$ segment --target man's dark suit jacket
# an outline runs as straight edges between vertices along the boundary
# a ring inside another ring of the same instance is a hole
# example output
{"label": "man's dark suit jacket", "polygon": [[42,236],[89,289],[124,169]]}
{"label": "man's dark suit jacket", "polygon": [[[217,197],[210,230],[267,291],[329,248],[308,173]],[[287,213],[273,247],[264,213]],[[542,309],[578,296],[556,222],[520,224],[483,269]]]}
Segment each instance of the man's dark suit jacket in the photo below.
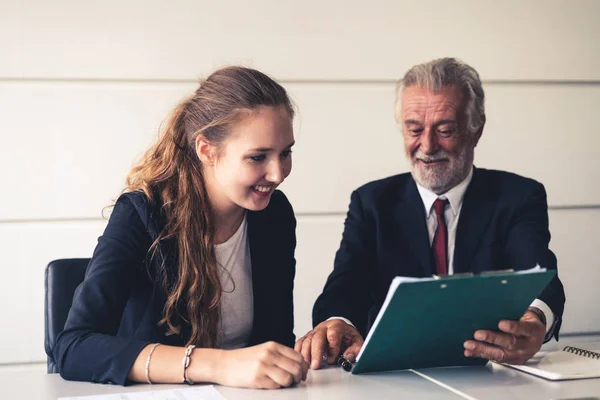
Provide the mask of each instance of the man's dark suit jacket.
{"label": "man's dark suit jacket", "polygon": [[[117,200],[104,234],[100,237],[84,281],[75,292],[73,304],[63,331],[58,337],[53,353],[62,377],[66,379],[107,383],[126,384],[128,373],[139,353],[147,344],[156,342],[177,346],[184,346],[192,333],[189,325],[182,325],[182,334],[166,336],[166,328],[157,324],[161,318],[166,296],[157,274],[160,265],[157,259],[149,260],[148,250],[163,227],[158,206],[150,206],[144,193],[125,193]],[[295,231],[296,221],[291,206],[283,193],[275,191],[267,208],[259,212],[247,211],[247,226],[251,257],[254,303],[253,326],[249,345],[273,341],[292,347],[295,340],[293,332],[293,283],[295,272]],[[172,243],[161,243],[161,249],[167,256],[166,268],[172,274],[176,267]]]}
{"label": "man's dark suit jacket", "polygon": [[[335,257],[334,268],[314,306],[313,326],[333,316],[348,318],[365,338],[384,300],[392,280],[395,276],[430,277],[435,271],[434,257],[430,245],[423,202],[411,174],[406,173],[369,183],[353,192],[340,247]],[[455,273],[510,269],[519,270],[533,268],[538,262],[543,268],[557,269],[557,259],[548,247],[550,239],[546,194],[543,185],[533,180],[505,172],[475,168],[471,182],[465,194],[457,228],[453,264]],[[546,303],[559,319],[553,333],[557,337],[565,300],[563,286],[556,276],[538,298]]]}

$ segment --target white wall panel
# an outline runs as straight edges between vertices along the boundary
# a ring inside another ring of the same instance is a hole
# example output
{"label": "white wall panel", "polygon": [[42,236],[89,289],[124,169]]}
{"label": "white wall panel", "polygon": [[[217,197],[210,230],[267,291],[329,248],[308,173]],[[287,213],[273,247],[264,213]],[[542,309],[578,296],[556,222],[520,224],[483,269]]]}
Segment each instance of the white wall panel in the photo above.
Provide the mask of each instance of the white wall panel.
{"label": "white wall panel", "polygon": [[295,332],[297,340],[312,328],[312,309],[315,301],[322,291],[327,278],[333,269],[335,253],[339,247],[343,230],[344,216],[325,216],[321,217],[307,216],[297,218],[297,241],[296,254],[297,264],[294,293]]}
{"label": "white wall panel", "polygon": [[287,86],[299,108],[296,139],[293,156],[293,172],[283,184],[282,188],[290,198],[297,212],[346,212],[351,192],[366,182],[408,170],[408,165],[404,157],[402,137],[395,125],[393,117],[394,87],[388,84],[349,85],[345,84],[297,84]]}
{"label": "white wall panel", "polygon": [[600,85],[587,86],[577,85],[488,85],[486,89],[487,101],[486,106],[487,122],[484,134],[476,151],[475,162],[477,166],[512,171],[539,180],[546,186],[549,205],[600,205],[600,187],[589,183],[596,182],[600,177],[600,164],[597,160],[597,150],[600,146],[600,136],[594,131],[595,119],[600,101]]}
{"label": "white wall panel", "polygon": [[[5,83],[0,84],[0,116],[3,131],[0,152],[0,169],[6,188],[12,188],[12,195],[1,199],[0,220],[47,218],[95,218],[123,186],[125,177],[133,162],[156,138],[160,122],[181,97],[195,87],[191,84],[129,83],[125,84],[89,83]],[[393,84],[327,84],[286,84],[299,107],[293,172],[282,187],[290,197],[297,212],[346,212],[351,191],[368,181],[409,170],[403,151],[402,138],[393,120]],[[600,163],[595,162],[600,139],[590,128],[595,126],[595,108],[600,102],[600,85],[487,85],[487,126],[476,152],[476,165],[512,171],[534,178],[544,183],[548,191],[550,205],[585,205],[600,204],[600,188],[588,184],[600,177]]]}
{"label": "white wall panel", "polygon": [[50,82],[41,84],[7,82],[0,84],[0,119],[2,126],[0,153],[0,171],[5,187],[11,189],[11,196],[1,196],[0,220],[12,220],[42,218],[99,218],[103,207],[110,204],[124,186],[126,175],[134,162],[157,137],[160,122],[181,97],[194,87],[184,84],[90,84]]}
{"label": "white wall panel", "polygon": [[[600,188],[589,184],[600,178],[600,163],[596,162],[596,149],[600,147],[600,136],[594,133],[596,109],[600,101],[600,85],[487,85],[487,126],[476,150],[475,164],[480,167],[512,171],[541,181],[546,187],[550,206],[600,204]],[[288,85],[300,109],[299,120],[300,126],[294,156],[294,170],[283,187],[298,212],[346,212],[351,191],[367,181],[410,170],[404,154],[401,134],[393,121],[393,87],[389,85],[360,85],[307,84],[303,85]]]}
{"label": "white wall panel", "polygon": [[7,224],[0,224],[0,241],[3,260],[1,266],[4,278],[0,280],[0,303],[2,312],[3,326],[0,343],[0,364],[39,361],[45,360],[44,343],[44,276],[45,266],[54,259],[63,258],[90,257],[95,246],[97,239],[102,233],[105,225],[104,220],[85,222],[25,223]]}
{"label": "white wall panel", "polygon": [[193,79],[200,73],[224,63],[243,63],[264,69],[281,79],[343,80],[396,79],[411,65],[430,59],[450,55],[462,58],[477,68],[485,79],[508,80],[600,80],[600,47],[595,43],[600,35],[600,2],[593,0],[562,1],[558,0],[459,1],[377,0],[368,3],[343,0],[307,0],[300,2],[271,0],[241,1],[179,0],[175,1],[109,0],[103,2],[19,0],[3,0],[0,4],[0,77],[24,78]]}
{"label": "white wall panel", "polygon": [[600,209],[585,209],[581,210],[556,210],[550,212],[551,248],[558,258],[559,276],[565,288],[566,300],[562,331],[564,333],[579,333],[600,332],[600,314],[597,309],[600,302],[600,291],[597,286],[600,281],[600,262],[597,255],[600,238],[597,228],[600,224]]}

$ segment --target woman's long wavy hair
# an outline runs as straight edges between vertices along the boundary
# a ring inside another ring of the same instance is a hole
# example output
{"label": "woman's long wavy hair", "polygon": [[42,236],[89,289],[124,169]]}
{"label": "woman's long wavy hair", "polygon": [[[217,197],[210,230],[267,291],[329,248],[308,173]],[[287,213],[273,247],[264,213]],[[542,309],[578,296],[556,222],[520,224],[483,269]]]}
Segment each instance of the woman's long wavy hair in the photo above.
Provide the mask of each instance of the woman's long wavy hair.
{"label": "woman's long wavy hair", "polygon": [[216,347],[220,317],[220,302],[222,290],[219,279],[216,257],[214,252],[215,226],[203,175],[203,168],[195,148],[196,139],[200,134],[212,145],[218,149],[223,145],[233,126],[246,115],[262,106],[284,107],[293,119],[293,107],[285,89],[268,76],[256,70],[242,67],[227,67],[218,70],[201,82],[197,90],[174,109],[158,140],[143,156],[128,174],[125,191],[142,191],[152,204],[161,204],[161,214],[166,222],[164,228],[149,250],[149,257],[160,255],[160,241],[170,240],[175,244],[177,260],[176,271],[168,271],[163,256],[159,273],[167,298],[159,325],[167,327],[167,334],[181,334],[181,322],[191,325],[191,335],[187,343],[205,347]]}

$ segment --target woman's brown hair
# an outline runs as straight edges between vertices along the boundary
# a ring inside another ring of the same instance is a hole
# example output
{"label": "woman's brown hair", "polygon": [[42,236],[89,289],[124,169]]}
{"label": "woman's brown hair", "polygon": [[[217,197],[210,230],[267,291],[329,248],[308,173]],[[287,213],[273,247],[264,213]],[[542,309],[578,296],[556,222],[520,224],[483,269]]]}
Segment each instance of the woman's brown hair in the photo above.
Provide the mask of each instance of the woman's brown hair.
{"label": "woman's brown hair", "polygon": [[284,107],[293,119],[294,112],[292,104],[284,88],[266,75],[256,70],[242,67],[227,67],[218,70],[201,82],[197,90],[174,109],[156,144],[151,147],[129,173],[125,191],[143,191],[151,204],[159,204],[166,223],[164,228],[150,248],[149,255],[155,258],[160,251],[158,244],[169,239],[175,243],[177,262],[176,271],[169,273],[163,256],[159,273],[165,290],[167,299],[160,324],[167,327],[167,334],[181,334],[181,322],[191,325],[191,335],[187,343],[205,347],[215,347],[220,320],[219,307],[221,296],[221,288],[214,249],[215,227],[203,175],[203,168],[195,150],[195,140],[200,134],[210,143],[218,148],[222,145],[236,123],[247,114],[263,106]]}

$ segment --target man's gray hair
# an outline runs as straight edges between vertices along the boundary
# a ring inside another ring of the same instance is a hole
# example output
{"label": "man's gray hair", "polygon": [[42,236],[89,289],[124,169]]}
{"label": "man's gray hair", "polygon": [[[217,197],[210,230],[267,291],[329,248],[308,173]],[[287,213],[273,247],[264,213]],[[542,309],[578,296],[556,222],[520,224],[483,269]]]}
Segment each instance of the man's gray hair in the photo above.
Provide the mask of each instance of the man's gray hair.
{"label": "man's gray hair", "polygon": [[416,65],[409,69],[401,80],[397,82],[396,91],[395,116],[397,121],[401,126],[401,99],[404,88],[412,86],[422,87],[433,92],[438,92],[443,86],[455,85],[462,89],[466,101],[464,111],[466,119],[466,132],[471,136],[475,135],[483,126],[485,122],[484,93],[479,75],[475,69],[460,60],[453,58],[440,58],[424,63]]}

